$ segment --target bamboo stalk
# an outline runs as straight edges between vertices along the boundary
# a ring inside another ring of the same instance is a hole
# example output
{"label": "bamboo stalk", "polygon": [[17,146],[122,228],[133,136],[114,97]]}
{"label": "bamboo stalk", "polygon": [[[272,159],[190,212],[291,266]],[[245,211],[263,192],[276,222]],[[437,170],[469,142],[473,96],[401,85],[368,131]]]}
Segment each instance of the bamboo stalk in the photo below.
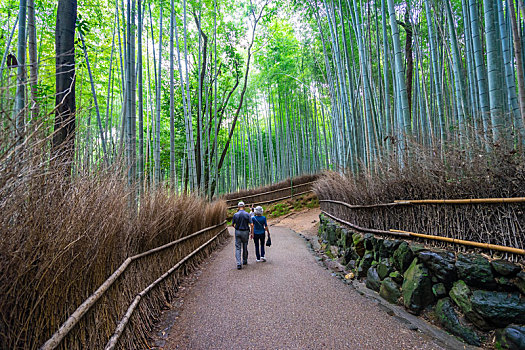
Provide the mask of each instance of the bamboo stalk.
{"label": "bamboo stalk", "polygon": [[115,332],[106,345],[104,350],[110,350],[114,349],[129,320],[140,301],[143,297],[159,283],[166,278],[181,266],[192,257],[212,242],[226,230],[228,229],[226,227],[205,243],[199,247],[180,261],[152,283],[137,295],[132,303],[129,307],[124,317],[119,323],[116,328]]}
{"label": "bamboo stalk", "polygon": [[388,231],[395,233],[404,233],[414,237],[422,238],[426,239],[437,240],[451,243],[472,246],[480,248],[488,249],[517,254],[525,255],[525,249],[522,249],[491,244],[487,243],[483,243],[446,237],[417,233],[406,231],[391,229]]}

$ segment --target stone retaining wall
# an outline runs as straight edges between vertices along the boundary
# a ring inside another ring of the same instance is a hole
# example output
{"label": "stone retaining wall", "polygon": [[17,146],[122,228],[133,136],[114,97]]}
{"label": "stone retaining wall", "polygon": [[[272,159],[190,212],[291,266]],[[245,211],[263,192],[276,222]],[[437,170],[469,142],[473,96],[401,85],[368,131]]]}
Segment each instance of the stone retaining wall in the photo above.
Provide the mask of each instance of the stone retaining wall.
{"label": "stone retaining wall", "polygon": [[525,349],[525,272],[522,266],[502,259],[491,261],[481,254],[461,254],[426,246],[408,241],[378,237],[372,234],[361,234],[343,227],[326,216],[320,215],[319,237],[325,254],[332,259],[338,259],[350,272],[348,278],[366,279],[366,287],[379,292],[380,296],[391,303],[403,305],[409,312],[417,315],[421,314],[440,323],[443,328],[470,344],[478,346],[490,343],[495,338],[495,348],[518,349]]}

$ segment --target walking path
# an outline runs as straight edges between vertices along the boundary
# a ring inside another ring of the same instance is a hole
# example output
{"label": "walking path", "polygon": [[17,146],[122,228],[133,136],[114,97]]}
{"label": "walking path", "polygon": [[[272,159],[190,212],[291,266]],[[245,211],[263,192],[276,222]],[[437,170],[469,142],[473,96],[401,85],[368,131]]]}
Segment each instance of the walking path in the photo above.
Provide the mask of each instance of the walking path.
{"label": "walking path", "polygon": [[284,227],[270,227],[273,245],[267,252],[268,262],[255,263],[254,243],[250,239],[248,264],[241,270],[236,269],[234,257],[234,238],[219,251],[214,253],[210,261],[185,298],[184,305],[163,349],[443,349],[426,335],[410,330],[407,325],[392,317],[378,307],[377,303],[362,296],[356,291],[343,283],[318,264],[315,258],[307,249],[303,240],[294,232]]}

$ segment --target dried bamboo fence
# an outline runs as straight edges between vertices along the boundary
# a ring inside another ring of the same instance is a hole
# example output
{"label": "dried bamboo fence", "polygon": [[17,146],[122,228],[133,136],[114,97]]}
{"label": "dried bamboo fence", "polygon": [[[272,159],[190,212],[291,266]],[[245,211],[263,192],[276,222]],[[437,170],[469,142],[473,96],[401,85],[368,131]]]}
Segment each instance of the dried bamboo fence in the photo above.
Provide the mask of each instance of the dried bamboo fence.
{"label": "dried bamboo fence", "polygon": [[248,205],[257,205],[268,204],[291,198],[312,192],[312,187],[315,182],[309,182],[301,184],[297,185],[294,185],[284,188],[254,194],[227,200],[227,204],[229,209],[236,208],[239,201],[243,201]]}
{"label": "dried bamboo fence", "polygon": [[433,245],[444,246],[461,251],[474,248],[488,249],[491,254],[506,254],[516,260],[522,259],[525,252],[525,196],[515,198],[502,198],[418,200],[403,200],[386,203],[367,205],[353,205],[340,201],[328,199],[320,199],[321,210],[328,216],[349,226],[359,231],[414,238]]}
{"label": "dried bamboo fence", "polygon": [[[153,324],[152,312],[158,315],[163,300],[168,299],[176,292],[176,285],[166,277],[173,276],[176,282],[188,267],[211,252],[227,234],[226,220],[219,224],[206,228],[172,242],[128,258],[121,265],[94,293],[87,298],[40,348],[41,350],[60,349],[81,349],[90,348],[95,349],[104,348],[111,349],[118,348],[122,349],[149,348],[147,334]],[[147,270],[152,278],[147,281],[140,277]],[[134,286],[133,290],[128,289],[130,285]],[[127,327],[129,322],[133,325]]]}

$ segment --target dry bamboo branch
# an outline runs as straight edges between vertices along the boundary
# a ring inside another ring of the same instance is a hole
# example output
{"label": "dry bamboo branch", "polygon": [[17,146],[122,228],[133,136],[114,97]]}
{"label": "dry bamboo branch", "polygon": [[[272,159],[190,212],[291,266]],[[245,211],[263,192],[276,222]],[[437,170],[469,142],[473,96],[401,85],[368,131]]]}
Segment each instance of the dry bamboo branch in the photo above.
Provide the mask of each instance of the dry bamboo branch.
{"label": "dry bamboo branch", "polygon": [[208,231],[212,230],[226,223],[226,221],[223,221],[223,222],[214,226],[209,227],[196,232],[190,235],[186,236],[174,241],[142,253],[136,255],[131,257],[132,260],[135,260],[162,250],[166,249],[191,238],[201,234]]}

